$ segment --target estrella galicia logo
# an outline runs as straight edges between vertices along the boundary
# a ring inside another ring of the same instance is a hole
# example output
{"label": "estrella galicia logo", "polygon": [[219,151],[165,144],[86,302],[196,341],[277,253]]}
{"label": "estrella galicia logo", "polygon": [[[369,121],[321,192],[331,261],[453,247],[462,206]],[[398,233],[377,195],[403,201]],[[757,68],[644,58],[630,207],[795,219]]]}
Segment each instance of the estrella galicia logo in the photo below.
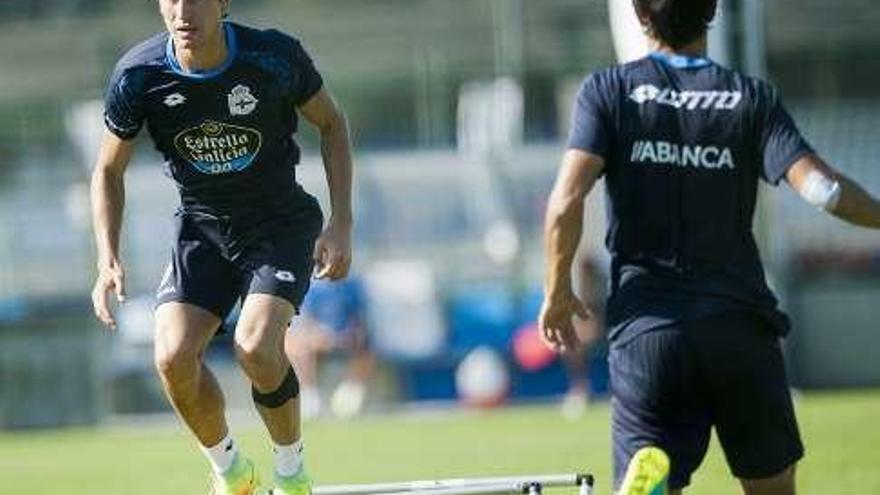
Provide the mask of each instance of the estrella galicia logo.
{"label": "estrella galicia logo", "polygon": [[215,175],[241,171],[250,166],[260,150],[262,142],[262,136],[258,131],[249,128],[208,120],[198,126],[184,130],[175,137],[174,142],[179,153],[199,171],[205,174]]}

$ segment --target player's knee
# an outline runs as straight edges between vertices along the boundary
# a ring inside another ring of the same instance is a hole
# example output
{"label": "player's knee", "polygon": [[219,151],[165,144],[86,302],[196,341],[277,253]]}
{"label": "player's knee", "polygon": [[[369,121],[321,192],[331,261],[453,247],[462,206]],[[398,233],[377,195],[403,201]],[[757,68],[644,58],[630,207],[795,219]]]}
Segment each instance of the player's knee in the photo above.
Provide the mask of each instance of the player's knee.
{"label": "player's knee", "polygon": [[154,363],[157,371],[166,381],[175,382],[184,379],[196,372],[200,365],[201,351],[197,343],[180,335],[182,331],[171,326],[165,325],[160,321],[157,325],[154,349]]}
{"label": "player's knee", "polygon": [[167,380],[172,381],[177,381],[185,378],[197,371],[200,364],[200,352],[197,347],[188,345],[184,342],[170,345],[167,344],[161,345],[157,344],[154,350],[154,360],[155,366],[159,374]]}
{"label": "player's knee", "polygon": [[252,337],[236,338],[235,348],[237,361],[248,374],[264,372],[274,374],[273,371],[284,371],[286,361],[282,345],[274,339]]}
{"label": "player's knee", "polygon": [[156,314],[156,320],[154,350],[154,363],[158,372],[166,381],[177,383],[188,378],[195,377],[200,369],[203,351],[215,328],[215,322],[208,319],[198,319],[179,311],[169,311],[168,307],[162,306]]}

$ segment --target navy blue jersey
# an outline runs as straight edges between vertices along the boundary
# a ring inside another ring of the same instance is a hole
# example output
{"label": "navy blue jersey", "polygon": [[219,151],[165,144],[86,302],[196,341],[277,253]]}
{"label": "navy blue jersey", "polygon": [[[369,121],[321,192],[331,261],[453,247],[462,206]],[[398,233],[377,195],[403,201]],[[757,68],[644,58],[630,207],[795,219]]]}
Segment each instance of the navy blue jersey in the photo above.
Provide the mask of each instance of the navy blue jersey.
{"label": "navy blue jersey", "polygon": [[145,122],[156,147],[165,158],[166,173],[176,182],[184,208],[193,206],[224,213],[267,210],[293,205],[304,194],[296,182],[294,168],[300,158],[300,150],[293,138],[298,122],[296,108],[307,101],[322,88],[322,78],[298,40],[274,30],[261,31],[226,22],[224,26],[228,49],[227,61],[212,71],[184,72],[176,61],[171,38],[167,32],[158,34],[131,49],[118,63],[111,78],[105,101],[105,122],[108,129],[122,139],[133,139]]}
{"label": "navy blue jersey", "polygon": [[766,283],[752,229],[759,178],[776,185],[795,161],[812,151],[782,104],[776,91],[768,84],[720,66],[707,59],[655,54],[640,60],[594,73],[585,80],[576,101],[569,146],[604,157],[609,227],[605,241],[612,258],[610,298],[608,308],[612,339],[623,329],[638,331],[726,311],[748,309],[767,316],[783,334],[789,326]]}

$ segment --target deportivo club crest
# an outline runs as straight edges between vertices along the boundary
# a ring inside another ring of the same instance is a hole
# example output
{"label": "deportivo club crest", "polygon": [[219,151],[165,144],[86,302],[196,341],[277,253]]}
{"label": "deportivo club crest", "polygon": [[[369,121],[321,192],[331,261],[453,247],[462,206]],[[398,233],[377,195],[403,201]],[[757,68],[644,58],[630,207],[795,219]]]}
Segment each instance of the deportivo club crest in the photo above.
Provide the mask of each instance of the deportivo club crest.
{"label": "deportivo club crest", "polygon": [[244,85],[237,85],[232,89],[228,95],[228,103],[230,114],[233,116],[241,116],[250,114],[256,107],[258,100],[255,96],[252,95],[249,87]]}

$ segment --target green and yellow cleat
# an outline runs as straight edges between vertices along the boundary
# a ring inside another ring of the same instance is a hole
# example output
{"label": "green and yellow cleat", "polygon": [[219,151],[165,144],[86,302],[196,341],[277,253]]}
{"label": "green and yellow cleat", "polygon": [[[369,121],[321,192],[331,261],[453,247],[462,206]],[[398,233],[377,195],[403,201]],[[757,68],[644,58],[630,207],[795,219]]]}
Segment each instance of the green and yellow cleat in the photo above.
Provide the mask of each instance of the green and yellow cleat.
{"label": "green and yellow cleat", "polygon": [[212,475],[212,489],[209,495],[265,495],[271,493],[259,487],[259,478],[256,472],[253,462],[241,455],[237,455],[233,464],[223,475]]}
{"label": "green and yellow cleat", "polygon": [[668,494],[667,485],[670,468],[670,460],[664,451],[656,447],[645,447],[638,450],[630,461],[623,481],[617,495],[664,495]]}
{"label": "green and yellow cleat", "polygon": [[280,476],[276,473],[274,478],[275,486],[269,493],[272,495],[311,495],[312,489],[312,481],[303,467],[296,475],[285,477]]}

